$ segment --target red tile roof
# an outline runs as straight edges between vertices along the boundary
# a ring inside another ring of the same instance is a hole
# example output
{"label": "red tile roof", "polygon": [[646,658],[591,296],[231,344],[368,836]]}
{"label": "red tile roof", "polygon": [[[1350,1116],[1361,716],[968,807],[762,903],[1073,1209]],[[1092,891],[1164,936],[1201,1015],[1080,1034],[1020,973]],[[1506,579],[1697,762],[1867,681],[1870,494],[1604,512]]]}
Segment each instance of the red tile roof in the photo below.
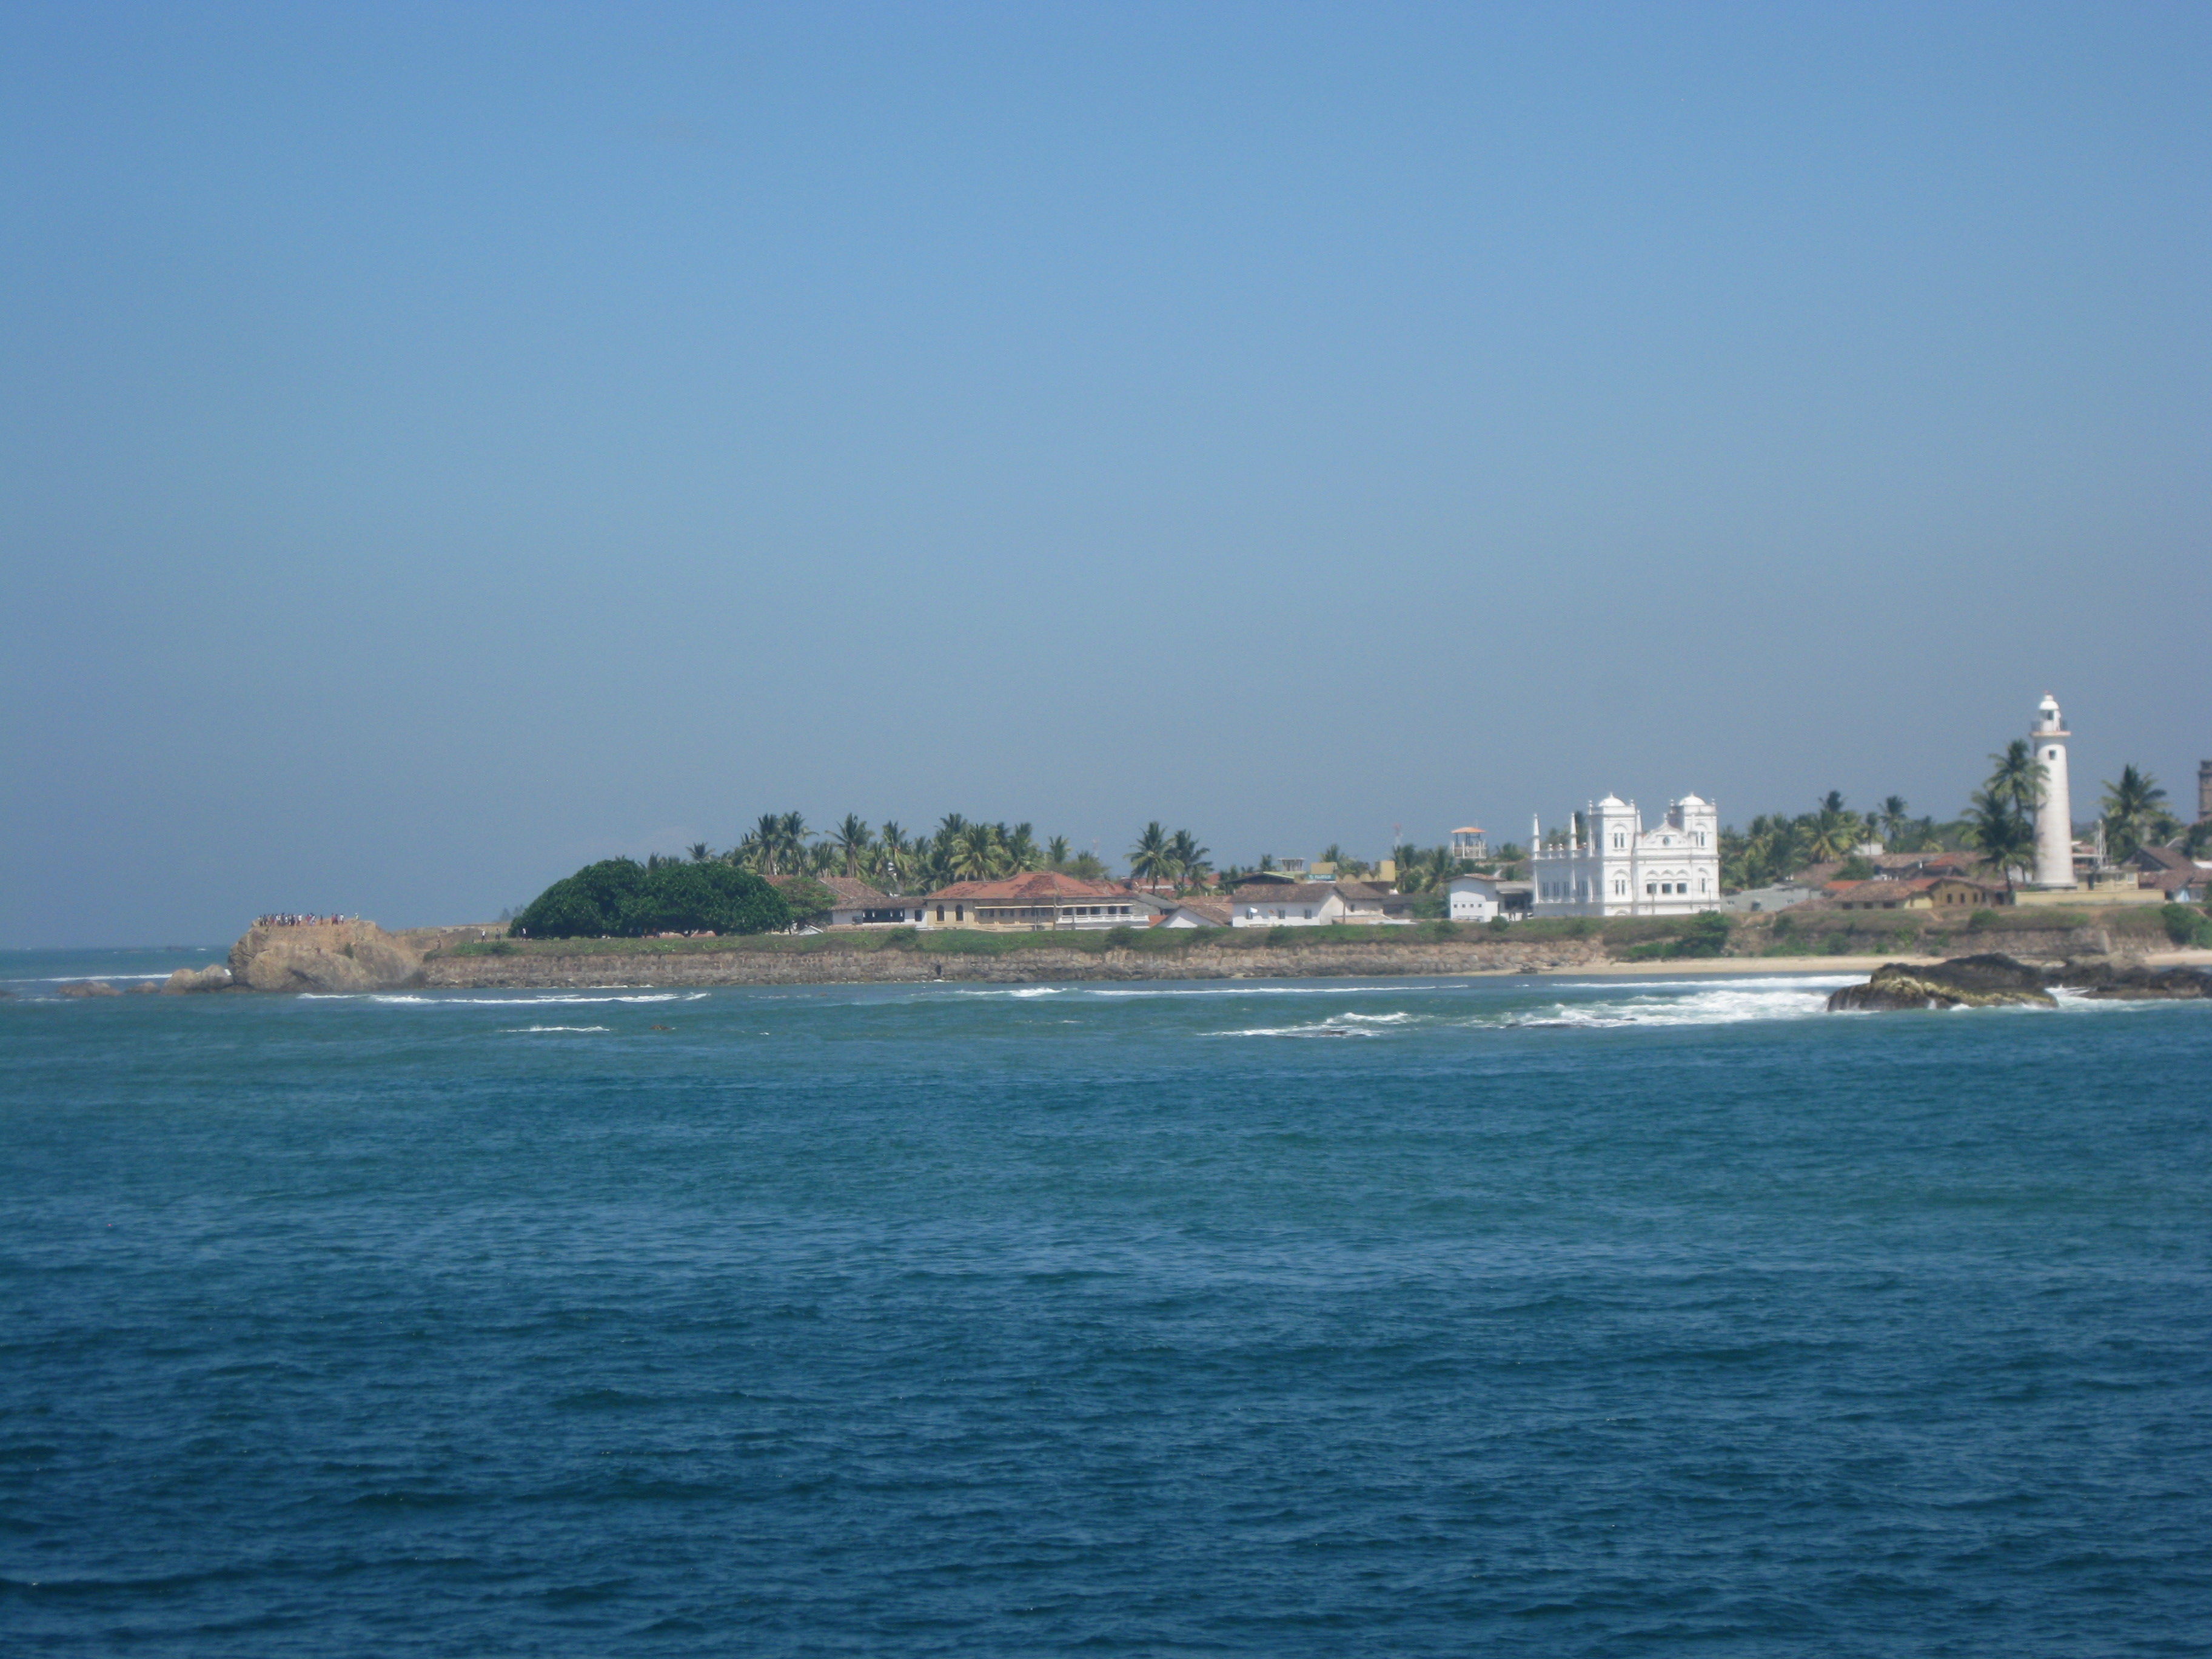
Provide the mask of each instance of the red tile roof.
{"label": "red tile roof", "polygon": [[969,903],[1015,902],[1032,903],[1131,896],[1129,890],[1115,883],[1085,880],[1053,872],[1034,872],[1006,879],[957,883],[927,895],[925,903],[957,901]]}

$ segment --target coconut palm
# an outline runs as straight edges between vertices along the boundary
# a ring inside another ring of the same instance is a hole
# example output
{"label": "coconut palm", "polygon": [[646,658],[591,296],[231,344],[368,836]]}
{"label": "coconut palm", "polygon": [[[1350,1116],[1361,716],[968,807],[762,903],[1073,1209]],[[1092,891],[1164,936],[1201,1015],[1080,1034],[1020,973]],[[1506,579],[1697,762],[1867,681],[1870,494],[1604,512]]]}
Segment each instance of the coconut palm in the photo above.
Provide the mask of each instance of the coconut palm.
{"label": "coconut palm", "polygon": [[1984,787],[1995,799],[2002,800],[2021,813],[2031,812],[2042,805],[2048,780],[2048,769],[2034,757],[2033,744],[2026,738],[2014,738],[2002,753],[1990,756],[1994,769]]}
{"label": "coconut palm", "polygon": [[2163,810],[2167,794],[2154,776],[2129,763],[2124,765],[2118,781],[2106,781],[2102,803],[2102,818],[2110,856],[2121,861],[2132,858],[2166,815]]}
{"label": "coconut palm", "polygon": [[1859,815],[1846,809],[1840,792],[1829,792],[1808,825],[1804,845],[1805,854],[1814,863],[1838,862],[1850,856],[1865,836],[1865,826]]}
{"label": "coconut palm", "polygon": [[1154,880],[1170,878],[1174,873],[1169,846],[1170,838],[1158,820],[1149,822],[1129,855],[1129,866],[1132,877],[1138,879]]}
{"label": "coconut palm", "polygon": [[688,850],[690,860],[695,863],[704,863],[709,861],[714,856],[708,844],[703,842],[693,843]]}
{"label": "coconut palm", "polygon": [[830,834],[830,843],[842,860],[847,878],[857,878],[870,850],[871,830],[869,824],[849,812]]}
{"label": "coconut palm", "polygon": [[1894,847],[1903,837],[1909,824],[1908,803],[1899,795],[1893,794],[1883,800],[1877,810],[1876,821],[1886,846]]}
{"label": "coconut palm", "polygon": [[886,821],[878,831],[875,844],[873,870],[889,892],[900,892],[912,856],[902,828],[894,821]]}
{"label": "coconut palm", "polygon": [[1990,785],[1974,793],[1966,818],[1966,839],[1992,864],[2002,870],[2008,894],[2013,890],[2014,866],[2024,866],[2033,855],[2037,840],[2033,820],[2008,791],[2001,791],[1995,777]]}
{"label": "coconut palm", "polygon": [[1173,877],[1179,887],[1200,885],[1212,867],[1209,860],[1210,849],[1198,844],[1191,831],[1180,828],[1169,840],[1166,848],[1167,858],[1173,866]]}
{"label": "coconut palm", "polygon": [[1044,852],[1036,842],[1031,823],[1025,822],[1015,825],[1009,833],[1000,826],[1007,861],[1012,871],[1024,872],[1042,868],[1046,860]]}
{"label": "coconut palm", "polygon": [[793,872],[802,872],[810,863],[806,843],[810,830],[802,813],[795,811],[782,814],[778,819],[779,861]]}
{"label": "coconut palm", "polygon": [[958,880],[990,880],[1004,872],[1005,851],[995,825],[977,823],[965,823],[952,842],[950,859],[951,872]]}
{"label": "coconut palm", "polygon": [[779,872],[782,848],[781,816],[773,813],[763,813],[739,849],[745,854],[744,861],[749,863],[763,876],[772,877]]}
{"label": "coconut palm", "polygon": [[1056,871],[1063,869],[1070,861],[1071,851],[1068,839],[1063,835],[1054,835],[1048,842],[1045,856],[1047,867]]}

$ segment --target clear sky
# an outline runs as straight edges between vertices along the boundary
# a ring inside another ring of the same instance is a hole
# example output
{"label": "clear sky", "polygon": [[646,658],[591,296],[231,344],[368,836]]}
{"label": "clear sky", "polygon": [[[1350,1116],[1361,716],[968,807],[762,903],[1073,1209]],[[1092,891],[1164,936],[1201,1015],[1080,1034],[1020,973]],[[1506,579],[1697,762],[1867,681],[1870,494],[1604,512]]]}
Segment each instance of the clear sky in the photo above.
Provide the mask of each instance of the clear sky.
{"label": "clear sky", "polygon": [[1516,835],[1598,794],[1716,796],[1726,819],[1894,793],[1948,816],[2050,689],[2074,723],[2077,811],[2124,760],[2148,765],[2192,811],[2196,762],[2212,754],[2211,7],[2146,5],[955,6],[16,4],[0,29],[0,945],[223,940],[267,908],[357,911],[393,925],[486,918],[592,857],[732,842],[759,811],[1020,819],[1118,856],[1147,818],[1193,828],[1224,861],[1436,840],[1464,822]]}

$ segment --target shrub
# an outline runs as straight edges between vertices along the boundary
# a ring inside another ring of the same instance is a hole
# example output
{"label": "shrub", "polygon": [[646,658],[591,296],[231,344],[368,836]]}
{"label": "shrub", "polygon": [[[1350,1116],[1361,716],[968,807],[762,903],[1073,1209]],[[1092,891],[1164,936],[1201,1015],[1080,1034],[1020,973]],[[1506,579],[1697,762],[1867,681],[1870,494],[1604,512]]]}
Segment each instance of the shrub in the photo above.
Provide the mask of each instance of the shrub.
{"label": "shrub", "polygon": [[1729,919],[1717,912],[1703,912],[1689,919],[1674,938],[1652,940],[1632,946],[1626,954],[1631,961],[1718,957],[1724,954],[1730,933]]}
{"label": "shrub", "polygon": [[2162,906],[2159,914],[2167,937],[2174,945],[2187,948],[2212,948],[2212,919],[2198,908],[2176,903]]}

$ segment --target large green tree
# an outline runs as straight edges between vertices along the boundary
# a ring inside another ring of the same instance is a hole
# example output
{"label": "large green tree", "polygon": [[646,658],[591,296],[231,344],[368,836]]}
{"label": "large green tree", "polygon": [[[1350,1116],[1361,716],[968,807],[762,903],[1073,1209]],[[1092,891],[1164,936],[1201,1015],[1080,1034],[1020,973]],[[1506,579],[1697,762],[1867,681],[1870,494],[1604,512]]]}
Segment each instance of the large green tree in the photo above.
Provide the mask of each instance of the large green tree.
{"label": "large green tree", "polygon": [[553,884],[515,918],[511,931],[525,938],[635,937],[662,933],[750,933],[781,929],[791,924],[791,911],[781,896],[761,877],[726,863],[660,860],[647,867],[627,858],[599,861]]}

